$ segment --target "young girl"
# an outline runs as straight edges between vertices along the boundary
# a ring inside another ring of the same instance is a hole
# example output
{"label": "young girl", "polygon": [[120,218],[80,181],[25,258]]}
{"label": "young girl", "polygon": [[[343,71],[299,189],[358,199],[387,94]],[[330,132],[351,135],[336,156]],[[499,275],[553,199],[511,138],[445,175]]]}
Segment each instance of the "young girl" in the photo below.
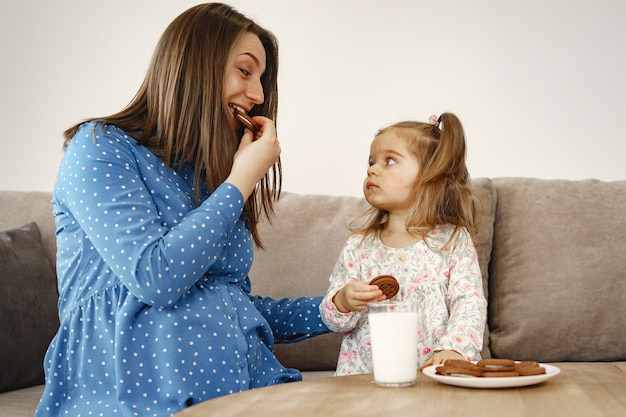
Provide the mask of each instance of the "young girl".
{"label": "young girl", "polygon": [[393,298],[414,301],[420,306],[418,357],[419,369],[451,358],[473,360],[479,359],[486,316],[486,301],[483,294],[481,273],[472,237],[476,232],[476,212],[477,198],[471,186],[465,162],[465,140],[462,126],[455,114],[445,113],[438,118],[431,116],[429,123],[408,121],[395,124],[379,131],[371,144],[368,170],[363,189],[365,197],[371,207],[369,220],[363,227],[355,229],[346,242],[329,280],[330,286],[320,308],[323,320],[331,330],[344,333],[336,375],[372,373],[370,338],[366,307],[369,302],[382,301],[385,297],[377,286],[367,284],[377,275],[393,275],[400,283],[400,292]]}

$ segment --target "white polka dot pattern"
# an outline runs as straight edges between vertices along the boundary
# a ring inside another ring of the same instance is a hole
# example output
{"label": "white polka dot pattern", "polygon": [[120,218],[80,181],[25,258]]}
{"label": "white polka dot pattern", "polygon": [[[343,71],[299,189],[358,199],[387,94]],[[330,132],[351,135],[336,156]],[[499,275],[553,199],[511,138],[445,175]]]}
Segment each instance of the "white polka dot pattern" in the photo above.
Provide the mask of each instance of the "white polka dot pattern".
{"label": "white polka dot pattern", "polygon": [[46,387],[36,416],[166,416],[194,403],[242,390],[301,379],[300,372],[281,366],[272,353],[275,342],[291,342],[328,332],[319,315],[320,297],[277,300],[250,295],[249,271],[253,260],[253,243],[242,216],[244,202],[238,188],[224,183],[197,208],[193,201],[193,170],[189,165],[177,171],[164,165],[160,160],[116,127],[87,123],[81,127],[67,149],[60,167],[53,196],[54,214],[57,228],[60,328],[45,357]]}

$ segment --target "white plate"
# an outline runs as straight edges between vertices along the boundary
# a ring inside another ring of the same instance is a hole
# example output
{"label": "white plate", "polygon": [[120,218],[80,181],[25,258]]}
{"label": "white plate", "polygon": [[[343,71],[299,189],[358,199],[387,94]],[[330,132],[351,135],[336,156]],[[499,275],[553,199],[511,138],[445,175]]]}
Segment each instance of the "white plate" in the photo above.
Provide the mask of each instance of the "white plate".
{"label": "white plate", "polygon": [[542,363],[539,365],[546,369],[546,373],[538,375],[510,377],[499,377],[447,376],[435,374],[436,368],[442,365],[435,365],[425,368],[422,372],[427,376],[445,384],[463,387],[478,388],[500,388],[519,387],[538,384],[547,380],[559,374],[560,370],[558,367]]}

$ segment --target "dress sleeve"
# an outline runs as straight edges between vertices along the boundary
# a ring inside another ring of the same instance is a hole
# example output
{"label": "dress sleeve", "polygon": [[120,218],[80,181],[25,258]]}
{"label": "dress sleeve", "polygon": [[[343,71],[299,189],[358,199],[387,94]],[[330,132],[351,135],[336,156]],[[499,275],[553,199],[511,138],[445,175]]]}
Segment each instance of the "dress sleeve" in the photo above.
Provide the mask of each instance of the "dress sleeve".
{"label": "dress sleeve", "polygon": [[362,236],[351,235],[345,243],[329,279],[329,286],[327,292],[322,301],[319,308],[322,319],[331,331],[338,332],[345,332],[354,329],[364,312],[352,312],[344,313],[339,311],[332,300],[335,295],[346,283],[359,280],[359,264],[357,250]]}
{"label": "dress sleeve", "polygon": [[256,307],[268,322],[272,330],[275,343],[291,343],[296,342],[330,332],[322,320],[319,313],[319,306],[323,296],[309,297],[302,297],[294,299],[286,298],[277,300],[269,297],[252,296],[251,299]]}
{"label": "dress sleeve", "polygon": [[438,349],[455,350],[468,360],[476,359],[482,349],[484,327],[486,323],[487,305],[482,286],[482,278],[476,250],[468,231],[463,228],[457,235],[451,248],[448,292],[449,318],[445,335],[441,337]]}
{"label": "dress sleeve", "polygon": [[[136,152],[140,152],[134,140],[118,130],[112,131],[88,124],[82,127],[67,148],[60,169],[54,196],[69,210],[95,249],[124,285],[142,302],[149,305],[166,306],[173,304],[202,277],[212,263],[216,261],[243,210],[244,201],[239,190],[231,184],[224,183],[196,208],[190,203],[186,207],[170,208],[182,212],[176,223],[165,223],[158,212],[168,203],[157,204],[155,200],[165,198],[176,189],[176,184],[163,184],[163,190],[148,189],[143,180]],[[161,163],[151,154],[155,160],[154,167]]]}

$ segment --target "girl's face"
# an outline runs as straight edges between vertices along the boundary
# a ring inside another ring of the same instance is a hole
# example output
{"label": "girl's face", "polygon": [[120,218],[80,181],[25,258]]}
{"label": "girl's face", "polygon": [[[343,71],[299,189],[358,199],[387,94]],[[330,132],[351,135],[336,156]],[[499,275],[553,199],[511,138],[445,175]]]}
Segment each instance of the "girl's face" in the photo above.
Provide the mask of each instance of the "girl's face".
{"label": "girl's face", "polygon": [[365,198],[372,206],[389,212],[393,214],[404,214],[412,207],[413,187],[419,172],[419,166],[417,160],[409,150],[404,139],[397,136],[395,130],[391,129],[377,136],[373,141],[370,149],[369,166],[363,188]]}
{"label": "girl's face", "polygon": [[247,32],[236,41],[230,53],[227,64],[223,89],[223,94],[227,103],[231,109],[233,123],[236,128],[238,123],[234,116],[232,109],[232,105],[236,105],[243,108],[247,114],[254,106],[264,102],[264,94],[261,82],[261,77],[265,70],[266,66],[266,55],[265,50],[258,36],[252,33]]}

